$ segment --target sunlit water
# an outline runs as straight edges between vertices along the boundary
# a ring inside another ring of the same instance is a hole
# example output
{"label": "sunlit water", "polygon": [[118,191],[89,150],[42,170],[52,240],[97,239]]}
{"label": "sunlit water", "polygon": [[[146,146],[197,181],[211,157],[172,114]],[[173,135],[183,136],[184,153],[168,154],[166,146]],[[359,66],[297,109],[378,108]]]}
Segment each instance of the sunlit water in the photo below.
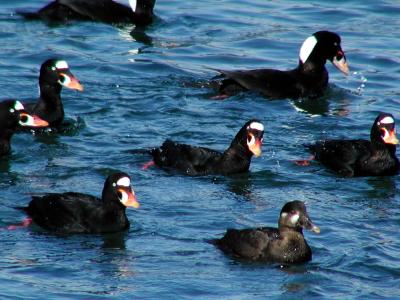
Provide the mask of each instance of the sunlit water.
{"label": "sunlit water", "polygon": [[[126,211],[132,224],[128,232],[106,236],[54,236],[34,228],[0,231],[0,298],[81,299],[107,298],[134,299],[214,299],[333,298],[388,299],[399,298],[400,262],[398,177],[343,179],[314,164],[309,167],[298,167],[291,161],[309,157],[302,144],[326,137],[368,138],[371,125],[378,111],[392,112],[399,121],[400,75],[400,6],[398,1],[230,1],[158,0],[155,11],[159,18],[144,32],[130,33],[132,28],[119,28],[97,23],[72,23],[67,26],[50,27],[40,22],[26,22],[12,13],[17,9],[42,7],[47,1],[0,1],[0,88],[2,97],[33,101],[37,98],[37,80],[40,64],[49,57],[62,57],[68,61],[72,71],[85,87],[84,94],[65,89],[62,94],[67,117],[75,124],[71,131],[58,135],[34,136],[24,133],[13,137],[11,158],[0,161],[0,227],[20,222],[25,216],[13,207],[26,205],[34,193],[74,191],[100,195],[105,177],[112,169],[125,171],[131,174],[141,209]],[[335,31],[341,35],[352,73],[347,79],[329,64],[331,85],[325,97],[312,103],[303,101],[268,101],[255,94],[240,95],[224,101],[209,100],[213,93],[207,86],[207,80],[217,74],[209,68],[246,68],[269,67],[287,69],[297,65],[299,46],[313,32],[324,29]],[[301,266],[281,268],[275,265],[246,264],[227,257],[205,240],[221,236],[227,227],[275,226],[282,204],[295,199],[306,201],[311,218],[321,229],[321,235],[304,233],[313,251],[313,261]],[[140,169],[151,158],[137,151],[159,145],[166,138],[223,150],[239,129],[250,118],[259,118],[266,127],[263,157],[253,160],[249,173],[237,176],[192,178],[165,172],[156,168]]]}

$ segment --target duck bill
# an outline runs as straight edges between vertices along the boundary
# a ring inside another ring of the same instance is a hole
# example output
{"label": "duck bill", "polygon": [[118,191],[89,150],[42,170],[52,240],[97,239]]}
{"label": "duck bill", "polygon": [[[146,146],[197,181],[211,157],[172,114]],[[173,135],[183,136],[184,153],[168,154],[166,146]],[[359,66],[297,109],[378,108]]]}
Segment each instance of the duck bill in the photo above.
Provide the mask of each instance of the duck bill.
{"label": "duck bill", "polygon": [[320,232],[320,228],[313,223],[310,219],[311,218],[306,218],[305,222],[305,226],[304,227],[308,230],[313,231],[315,233],[319,234]]}
{"label": "duck bill", "polygon": [[390,131],[388,136],[383,138],[385,143],[390,144],[396,145],[400,143],[399,142],[398,138],[397,138],[394,130]]}
{"label": "duck bill", "polygon": [[124,205],[127,207],[131,207],[138,208],[140,207],[140,203],[138,202],[136,197],[132,189],[130,188],[121,188],[118,190],[121,194],[125,194],[127,196],[126,199],[127,200],[122,201],[123,205]]}
{"label": "duck bill", "polygon": [[250,151],[257,157],[259,157],[262,153],[261,146],[262,148],[262,141],[260,139],[256,139],[254,143],[249,145],[248,146]]}
{"label": "duck bill", "polygon": [[81,93],[84,89],[82,85],[81,85],[79,81],[72,73],[68,72],[60,73],[60,75],[64,77],[64,81],[59,83],[61,83],[64,86],[71,89],[81,91]]}
{"label": "duck bill", "polygon": [[35,115],[30,115],[27,113],[21,113],[20,116],[20,120],[19,124],[22,126],[35,127],[45,127],[49,126],[49,123],[46,121]]}
{"label": "duck bill", "polygon": [[347,76],[348,74],[349,76],[349,68],[348,64],[344,55],[341,57],[342,58],[338,60],[337,57],[334,57],[332,61],[333,65],[338,69],[344,74]]}

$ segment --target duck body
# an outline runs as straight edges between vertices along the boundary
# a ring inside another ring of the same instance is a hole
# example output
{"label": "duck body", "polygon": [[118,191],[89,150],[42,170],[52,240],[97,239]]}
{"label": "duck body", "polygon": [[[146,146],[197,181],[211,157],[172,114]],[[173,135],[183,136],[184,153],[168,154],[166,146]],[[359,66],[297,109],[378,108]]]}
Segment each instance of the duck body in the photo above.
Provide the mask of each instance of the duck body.
{"label": "duck body", "polygon": [[162,147],[151,150],[151,154],[156,165],[166,168],[176,169],[189,175],[196,176],[214,174],[219,174],[226,175],[248,171],[251,161],[251,155],[244,153],[240,153],[233,150],[224,152],[220,152],[212,149],[201,147],[197,147],[185,144],[179,144],[167,139],[161,146]]}
{"label": "duck body", "polygon": [[28,206],[25,210],[35,223],[46,230],[53,231],[59,233],[103,233],[116,232],[128,229],[130,225],[124,210],[120,207],[118,203],[105,203],[93,196],[85,194],[72,192],[67,192],[60,194],[48,194],[40,197],[34,196]]}
{"label": "duck body", "polygon": [[375,147],[369,140],[325,140],[317,143],[313,145],[309,145],[310,152],[315,155],[315,159],[334,171],[346,177],[371,176],[388,176],[398,174],[400,165],[398,159],[395,154],[395,147]]}
{"label": "duck body", "polygon": [[310,261],[312,257],[311,249],[301,233],[288,230],[286,231],[281,231],[276,228],[268,227],[260,227],[262,228],[237,230],[235,229],[228,229],[226,233],[222,239],[216,241],[215,244],[226,254],[255,261],[260,261],[282,263],[300,263]]}
{"label": "duck body", "polygon": [[263,125],[256,120],[251,120],[244,125],[233,140],[229,148],[223,152],[203,147],[198,147],[185,144],[179,144],[167,139],[161,147],[152,149],[150,152],[156,165],[164,168],[177,170],[185,174],[193,176],[208,175],[228,175],[248,171],[252,156],[261,154],[261,148],[263,133]]}
{"label": "duck body", "polygon": [[328,84],[329,76],[325,67],[318,70],[314,70],[308,71],[301,66],[291,70],[285,71],[270,69],[240,70],[235,71],[219,70],[219,72],[229,79],[222,80],[219,92],[229,96],[246,91],[255,91],[270,99],[281,99],[286,98],[295,99],[308,97],[313,98],[322,96]]}
{"label": "duck body", "polygon": [[398,141],[395,135],[394,120],[392,114],[380,113],[376,119],[371,129],[371,140],[330,140],[320,141],[314,144],[307,146],[317,161],[321,162],[323,165],[345,177],[370,176],[387,176],[399,174],[400,163],[395,153]]}
{"label": "duck body", "polygon": [[40,97],[36,103],[25,103],[26,110],[31,113],[35,114],[44,119],[49,123],[49,127],[55,128],[61,126],[65,116],[63,103],[60,95],[61,91],[61,86],[51,87],[53,86],[40,86]]}
{"label": "duck body", "polygon": [[303,263],[312,260],[312,252],[303,235],[302,229],[303,227],[317,233],[321,232],[319,228],[313,224],[306,211],[304,203],[300,201],[293,201],[285,204],[282,209],[279,220],[279,224],[278,228],[267,227],[240,229],[228,229],[222,238],[210,241],[225,253],[233,257],[254,261],[289,264],[296,263]]}
{"label": "duck body", "polygon": [[59,193],[50,193],[43,196],[33,196],[28,206],[22,208],[35,223],[44,229],[56,233],[86,233],[90,234],[95,233],[109,233],[116,232],[128,229],[130,225],[129,220],[127,219],[125,211],[127,206],[140,207],[130,186],[130,179],[127,174],[120,172],[109,176],[105,183],[101,199],[87,194],[73,192]]}
{"label": "duck body", "polygon": [[335,33],[327,31],[320,31],[315,33],[304,41],[300,50],[298,67],[290,70],[263,69],[243,70],[217,70],[221,75],[216,77],[222,79],[219,83],[218,92],[220,96],[228,97],[241,92],[250,91],[254,91],[272,99],[279,99],[288,98],[292,99],[305,98],[314,98],[322,96],[328,85],[329,77],[328,72],[325,66],[327,60],[331,61],[340,71],[347,75],[349,71],[345,55],[341,47],[341,38]]}
{"label": "duck body", "polygon": [[106,23],[132,23],[138,25],[147,25],[153,22],[153,9],[155,4],[155,0],[144,0],[130,1],[132,8],[112,0],[57,0],[50,3],[41,9],[36,13],[31,13],[23,12],[22,15],[29,19],[41,19],[48,22],[53,22],[64,23],[72,20],[83,21],[96,21]]}

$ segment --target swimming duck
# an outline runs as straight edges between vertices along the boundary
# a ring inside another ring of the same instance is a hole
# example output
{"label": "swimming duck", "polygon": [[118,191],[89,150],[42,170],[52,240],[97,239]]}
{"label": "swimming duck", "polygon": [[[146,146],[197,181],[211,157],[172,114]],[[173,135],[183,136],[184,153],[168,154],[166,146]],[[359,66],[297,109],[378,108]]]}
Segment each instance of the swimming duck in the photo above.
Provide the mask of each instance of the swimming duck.
{"label": "swimming duck", "polygon": [[328,140],[320,141],[314,144],[306,145],[317,161],[321,162],[323,165],[345,177],[362,176],[377,176],[394,175],[398,174],[400,165],[395,153],[396,151],[396,146],[399,142],[396,136],[395,125],[395,121],[393,115],[388,113],[380,113],[376,118],[372,126],[370,134],[370,141],[361,139],[357,140]]}
{"label": "swimming duck", "polygon": [[254,119],[247,122],[244,125],[239,131],[228,148],[223,152],[218,151],[203,147],[198,147],[185,144],[180,144],[167,139],[161,147],[152,149],[150,152],[153,157],[154,163],[159,166],[164,168],[175,169],[189,175],[196,176],[200,175],[217,174],[227,175],[237,173],[248,171],[252,156],[260,156],[264,130],[264,126],[259,121]]}
{"label": "swimming duck", "polygon": [[33,196],[31,201],[27,207],[19,208],[27,213],[34,223],[46,230],[57,233],[109,233],[116,232],[128,229],[130,225],[125,213],[126,207],[133,207],[138,208],[139,204],[131,187],[131,180],[128,174],[121,172],[117,172],[108,176],[105,182],[101,199],[91,195],[73,192],[57,193],[53,193],[42,196]]}
{"label": "swimming duck", "polygon": [[37,103],[29,103],[25,104],[27,111],[36,115],[45,120],[49,123],[49,127],[56,127],[60,126],[64,119],[64,109],[60,94],[63,86],[74,90],[83,91],[83,87],[75,76],[72,74],[66,61],[58,59],[49,59],[42,64],[40,69],[39,82],[40,95]]}
{"label": "swimming duck", "polygon": [[258,92],[269,98],[276,99],[288,98],[293,99],[303,98],[307,97],[312,98],[321,97],[328,84],[328,80],[329,76],[325,66],[327,60],[331,61],[338,69],[348,76],[349,70],[345,54],[341,47],[341,39],[339,35],[333,32],[327,31],[318,31],[306,39],[303,43],[300,49],[298,66],[292,70],[284,71],[273,69],[233,70],[215,70],[222,74],[216,78],[223,78],[219,85],[219,96],[213,97],[223,99],[241,92],[248,91],[253,91]]}
{"label": "swimming duck", "polygon": [[240,230],[236,229],[229,229],[221,239],[217,239],[210,241],[225,253],[234,257],[256,261],[287,264],[291,264],[309,262],[312,258],[312,252],[303,235],[303,228],[310,230],[316,233],[320,233],[320,228],[313,224],[307,213],[305,205],[302,201],[293,201],[285,204],[281,211],[278,223],[278,228],[267,227],[244,229]]}

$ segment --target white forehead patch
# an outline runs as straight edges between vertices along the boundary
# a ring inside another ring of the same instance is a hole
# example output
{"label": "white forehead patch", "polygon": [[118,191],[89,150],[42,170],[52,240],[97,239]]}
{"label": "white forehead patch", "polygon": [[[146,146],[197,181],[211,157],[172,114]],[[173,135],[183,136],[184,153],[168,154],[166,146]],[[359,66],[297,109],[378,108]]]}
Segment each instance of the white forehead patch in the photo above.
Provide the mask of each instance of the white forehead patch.
{"label": "white forehead patch", "polygon": [[256,129],[254,130],[264,131],[264,127],[263,124],[262,124],[258,122],[252,122],[249,126],[250,129]]}
{"label": "white forehead patch", "polygon": [[55,65],[56,68],[59,69],[67,69],[69,68],[67,62],[65,61],[57,61]]}
{"label": "white forehead patch", "polygon": [[136,12],[137,2],[136,0],[129,0],[129,3],[133,12]]}
{"label": "white forehead patch", "polygon": [[299,57],[303,64],[304,63],[305,63],[309,57],[312,52],[314,48],[317,43],[317,40],[315,36],[310,36],[304,41],[300,49]]}
{"label": "white forehead patch", "polygon": [[381,124],[392,124],[394,123],[394,119],[392,117],[388,116],[387,116],[381,120],[380,121]]}
{"label": "white forehead patch", "polygon": [[130,186],[130,179],[127,177],[123,177],[121,178],[117,181],[117,185],[119,186],[123,186],[128,187]]}
{"label": "white forehead patch", "polygon": [[18,111],[20,110],[24,110],[24,107],[20,101],[15,101],[14,105],[14,109]]}

